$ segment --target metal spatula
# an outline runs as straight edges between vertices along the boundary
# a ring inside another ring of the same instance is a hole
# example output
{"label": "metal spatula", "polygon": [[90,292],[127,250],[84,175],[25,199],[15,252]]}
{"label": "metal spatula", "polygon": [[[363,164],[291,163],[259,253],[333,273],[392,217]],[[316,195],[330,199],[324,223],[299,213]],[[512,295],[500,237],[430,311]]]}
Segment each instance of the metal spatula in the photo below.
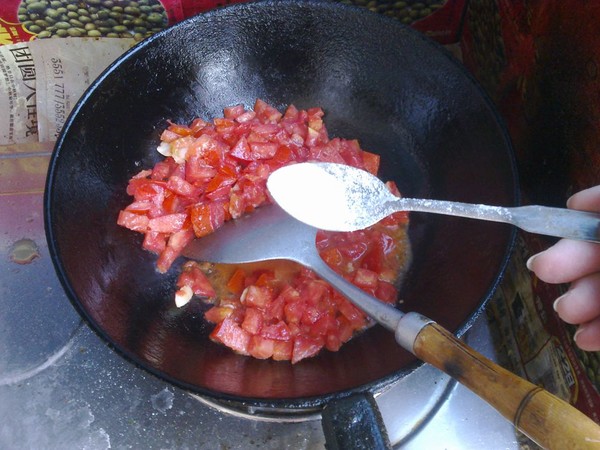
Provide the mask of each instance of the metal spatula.
{"label": "metal spatula", "polygon": [[370,296],[344,279],[327,266],[319,256],[315,245],[316,229],[294,219],[275,204],[260,208],[251,215],[228,223],[211,235],[192,241],[184,252],[184,256],[198,260],[219,263],[241,263],[280,259],[292,260],[310,268],[380,324],[395,333],[396,340],[402,347],[451,376],[488,402],[519,429],[543,447],[552,448],[590,448],[600,444],[600,426],[572,406],[539,387],[507,371],[473,350],[435,322],[415,312],[405,313]]}

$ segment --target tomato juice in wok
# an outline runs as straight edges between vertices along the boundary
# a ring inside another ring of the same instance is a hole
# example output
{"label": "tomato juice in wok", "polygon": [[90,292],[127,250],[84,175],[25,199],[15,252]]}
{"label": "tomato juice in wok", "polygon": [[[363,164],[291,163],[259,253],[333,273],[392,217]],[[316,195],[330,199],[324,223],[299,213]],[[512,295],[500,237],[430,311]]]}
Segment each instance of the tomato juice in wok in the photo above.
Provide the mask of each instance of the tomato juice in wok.
{"label": "tomato juice in wok", "polygon": [[[224,116],[208,122],[199,118],[186,125],[172,123],[163,131],[158,151],[166,157],[151,169],[144,169],[130,180],[126,192],[135,199],[119,213],[118,224],[144,234],[143,248],[159,255],[156,264],[158,272],[166,272],[191,240],[212,233],[227,221],[236,219],[272,201],[265,185],[270,172],[285,165],[311,160],[348,164],[378,174],[379,156],[361,149],[357,141],[329,137],[323,119],[324,111],[318,107],[300,111],[291,104],[284,113],[258,99],[251,111],[240,105],[224,108]],[[209,337],[239,353],[261,359],[290,360],[294,363],[317,354],[323,349],[336,351],[356,333],[368,327],[371,321],[339,293],[309,270],[295,263],[282,261],[249,265],[229,266],[187,261],[177,281],[176,304],[183,307],[194,295],[207,304],[205,318],[216,325]],[[344,233],[318,231],[316,245],[320,255],[329,266],[360,288],[383,301],[394,304],[398,295],[397,284],[411,254],[407,236],[408,217],[406,213],[395,213],[366,230]],[[387,186],[394,195],[400,195],[394,183],[388,181]]]}

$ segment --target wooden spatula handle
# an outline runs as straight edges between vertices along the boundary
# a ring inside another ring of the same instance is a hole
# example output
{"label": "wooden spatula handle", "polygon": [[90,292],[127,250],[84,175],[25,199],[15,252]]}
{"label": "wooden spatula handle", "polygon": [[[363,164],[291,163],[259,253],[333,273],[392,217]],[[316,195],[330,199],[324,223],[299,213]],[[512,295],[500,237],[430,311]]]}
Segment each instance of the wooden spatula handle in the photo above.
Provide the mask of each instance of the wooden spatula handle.
{"label": "wooden spatula handle", "polygon": [[521,431],[542,447],[550,449],[581,449],[600,448],[600,426],[571,405],[541,388],[501,367],[478,353],[460,341],[455,336],[435,322],[431,322],[423,327],[416,337],[413,347],[416,356],[450,375],[489,403]]}

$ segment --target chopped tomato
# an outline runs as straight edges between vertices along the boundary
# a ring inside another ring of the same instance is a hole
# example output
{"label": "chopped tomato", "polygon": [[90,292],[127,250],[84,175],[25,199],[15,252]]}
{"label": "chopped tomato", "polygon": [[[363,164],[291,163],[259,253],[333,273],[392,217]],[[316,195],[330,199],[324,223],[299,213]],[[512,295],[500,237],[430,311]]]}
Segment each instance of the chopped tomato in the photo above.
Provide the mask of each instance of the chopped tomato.
{"label": "chopped tomato", "polygon": [[314,356],[323,348],[324,344],[324,340],[321,338],[315,338],[307,336],[297,336],[294,340],[291,363],[296,363],[302,359]]}
{"label": "chopped tomato", "polygon": [[146,232],[148,230],[149,222],[149,218],[145,215],[134,213],[127,210],[123,210],[119,212],[119,216],[117,220],[117,224],[130,229],[134,231]]}
{"label": "chopped tomato", "polygon": [[[236,219],[271,201],[265,185],[270,173],[281,166],[309,160],[326,161],[347,164],[377,174],[380,163],[379,155],[361,149],[358,140],[329,138],[322,108],[299,109],[290,104],[283,114],[258,98],[252,111],[238,104],[225,108],[222,116],[209,121],[197,117],[188,125],[169,122],[160,137],[159,152],[167,156],[152,168],[142,170],[130,179],[126,190],[133,200],[119,213],[117,224],[144,235],[143,248],[157,254],[156,267],[161,272],[166,272],[191,240],[210,234],[229,220]],[[225,279],[211,278],[198,263],[188,262],[183,265],[177,281],[179,289],[215,304],[205,312],[206,320],[216,325],[210,337],[238,353],[262,359],[286,360],[294,363],[318,353],[323,348],[335,352],[356,333],[366,328],[370,323],[366,316],[310,270],[299,266],[290,273],[282,274],[270,269],[253,269],[235,268]],[[399,212],[391,215],[368,229],[348,233],[318,232],[316,246],[322,259],[334,270],[363,290],[392,305],[397,299],[396,282],[405,260],[407,213]],[[391,194],[399,196],[398,187],[392,182],[386,182]]]}
{"label": "chopped tomato", "polygon": [[205,317],[208,321],[216,324],[221,322],[228,317],[230,317],[234,312],[234,308],[225,306],[214,306],[205,312]]}
{"label": "chopped tomato", "polygon": [[252,335],[243,329],[230,317],[226,317],[224,320],[217,324],[217,325],[210,335],[210,338],[215,341],[223,344],[238,353],[245,355],[249,355],[248,348]]}
{"label": "chopped tomato", "polygon": [[180,287],[186,286],[190,287],[195,295],[202,297],[214,298],[216,294],[215,290],[207,277],[196,262],[192,261],[188,261],[183,266],[183,270],[177,281],[177,286]]}
{"label": "chopped tomato", "polygon": [[241,325],[243,329],[244,329],[253,335],[255,335],[259,333],[262,327],[263,321],[263,315],[261,311],[255,308],[249,307],[251,308],[246,308],[244,317],[243,321]]}
{"label": "chopped tomato", "polygon": [[229,291],[234,294],[241,294],[245,286],[245,282],[246,276],[244,270],[239,268],[234,271],[226,286]]}

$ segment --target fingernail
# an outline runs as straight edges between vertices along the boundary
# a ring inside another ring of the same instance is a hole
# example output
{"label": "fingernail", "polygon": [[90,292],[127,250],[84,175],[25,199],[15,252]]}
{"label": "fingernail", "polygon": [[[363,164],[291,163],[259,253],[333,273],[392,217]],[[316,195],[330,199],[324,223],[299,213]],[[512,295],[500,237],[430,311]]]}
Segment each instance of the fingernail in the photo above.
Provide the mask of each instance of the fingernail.
{"label": "fingernail", "polygon": [[572,210],[571,206],[571,202],[572,204],[573,198],[577,195],[575,194],[571,195],[566,201],[566,206],[567,208],[571,208]]}
{"label": "fingernail", "polygon": [[554,311],[557,311],[558,304],[566,297],[567,297],[568,293],[568,292],[560,296],[554,301],[553,306]]}
{"label": "fingernail", "polygon": [[577,342],[577,338],[579,334],[583,331],[583,327],[581,325],[580,328],[579,326],[574,334],[573,339],[576,343]]}
{"label": "fingernail", "polygon": [[527,269],[531,271],[532,271],[532,265],[534,260],[537,256],[537,254],[532,256],[527,260],[526,265]]}

